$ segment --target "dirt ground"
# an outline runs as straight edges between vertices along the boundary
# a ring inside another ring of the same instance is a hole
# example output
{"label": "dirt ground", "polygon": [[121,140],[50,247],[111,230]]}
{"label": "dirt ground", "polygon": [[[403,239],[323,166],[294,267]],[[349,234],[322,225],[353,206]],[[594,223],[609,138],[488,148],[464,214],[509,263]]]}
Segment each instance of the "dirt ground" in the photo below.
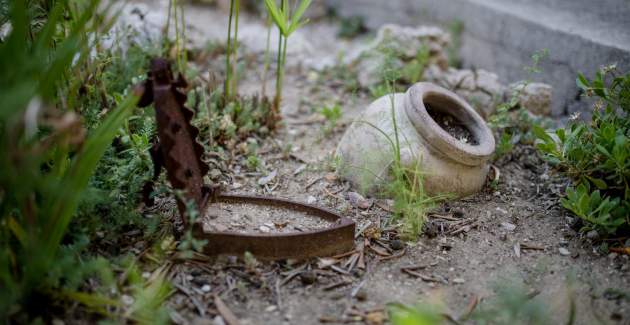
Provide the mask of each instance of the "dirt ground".
{"label": "dirt ground", "polygon": [[[567,184],[539,159],[533,147],[517,147],[513,153],[494,163],[500,172],[499,183],[495,188],[488,186],[476,196],[441,204],[428,220],[425,233],[415,242],[404,242],[401,249],[386,201],[368,198],[370,207],[366,209],[352,206],[347,194],[355,189],[333,175],[331,155],[346,127],[371,102],[366,92],[348,93],[334,80],[321,73],[310,70],[298,52],[289,58],[282,111],[285,125],[273,138],[261,139],[258,154],[267,173],[242,172],[231,175],[227,191],[234,193],[256,193],[306,202],[331,208],[356,221],[358,229],[364,232],[356,240],[357,254],[333,259],[251,264],[229,257],[177,263],[173,267],[173,281],[177,290],[169,300],[172,321],[182,324],[223,324],[225,313],[215,301],[216,294],[243,324],[307,324],[361,322],[377,324],[386,304],[394,302],[412,304],[421,299],[441,300],[445,307],[445,312],[455,318],[464,314],[471,301],[489,299],[494,295],[493,286],[514,282],[523,282],[534,298],[543,300],[551,310],[556,323],[566,322],[570,307],[570,297],[576,301],[576,324],[614,323],[630,325],[630,304],[621,296],[608,294],[610,288],[630,291],[629,257],[599,251],[602,241],[579,233],[579,224],[559,205],[559,195]],[[207,7],[193,7],[190,30],[213,30],[212,34],[221,35],[222,14]],[[333,52],[334,37],[324,36],[312,41],[307,57],[326,55],[327,60],[353,45],[343,40]],[[330,134],[323,132],[325,122],[314,109],[334,102],[342,104],[343,118]],[[252,73],[244,76],[239,87],[242,94],[257,92],[260,88],[259,75]],[[336,27],[327,22],[314,22],[305,27],[304,38],[324,30],[334,33]],[[244,34],[259,22],[245,16],[242,20]],[[272,172],[277,174],[266,186],[258,185],[258,180]],[[355,261],[359,253],[364,255],[364,269]],[[289,143],[291,155],[282,154]],[[245,165],[244,156],[234,163]],[[267,89],[273,89],[273,81],[269,79]],[[373,234],[372,229],[380,229],[380,236]]]}

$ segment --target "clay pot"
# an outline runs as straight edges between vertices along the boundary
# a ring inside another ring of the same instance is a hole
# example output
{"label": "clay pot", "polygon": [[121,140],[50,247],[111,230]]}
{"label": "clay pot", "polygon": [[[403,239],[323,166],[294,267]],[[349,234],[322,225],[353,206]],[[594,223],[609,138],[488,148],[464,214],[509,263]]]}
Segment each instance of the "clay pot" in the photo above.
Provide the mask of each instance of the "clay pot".
{"label": "clay pot", "polygon": [[[430,195],[446,194],[455,197],[464,197],[479,191],[484,185],[489,168],[489,161],[495,149],[495,141],[492,133],[483,120],[468,103],[455,94],[443,88],[430,83],[416,83],[407,92],[383,96],[371,104],[360,118],[351,125],[339,143],[336,153],[339,165],[338,172],[364,194],[381,195],[391,177],[391,167],[394,162],[394,150],[389,137],[393,142],[398,132],[402,165],[411,170],[419,168],[424,176],[424,188],[426,193]],[[395,113],[396,128],[392,118]],[[444,127],[440,126],[436,120],[440,121]]]}

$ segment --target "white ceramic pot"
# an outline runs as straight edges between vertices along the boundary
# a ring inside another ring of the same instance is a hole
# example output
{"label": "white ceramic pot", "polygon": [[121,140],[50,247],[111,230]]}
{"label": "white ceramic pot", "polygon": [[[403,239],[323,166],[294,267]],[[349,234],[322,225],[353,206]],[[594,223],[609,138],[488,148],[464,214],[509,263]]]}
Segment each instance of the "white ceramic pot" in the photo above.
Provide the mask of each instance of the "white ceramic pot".
{"label": "white ceramic pot", "polygon": [[[479,191],[484,185],[489,168],[489,161],[495,149],[495,141],[492,133],[483,120],[468,103],[455,94],[434,84],[421,82],[413,85],[406,93],[398,93],[384,96],[370,104],[362,116],[351,125],[339,143],[336,153],[339,165],[338,173],[351,182],[360,192],[377,196],[382,194],[386,184],[391,178],[391,167],[394,161],[394,150],[388,138],[394,141],[397,132],[399,140],[402,166],[411,169],[419,167],[424,176],[424,190],[430,195],[449,194],[455,197],[464,197]],[[439,125],[433,117],[438,115],[460,128],[468,130],[460,140]],[[395,114],[397,128],[394,127],[392,109]]]}

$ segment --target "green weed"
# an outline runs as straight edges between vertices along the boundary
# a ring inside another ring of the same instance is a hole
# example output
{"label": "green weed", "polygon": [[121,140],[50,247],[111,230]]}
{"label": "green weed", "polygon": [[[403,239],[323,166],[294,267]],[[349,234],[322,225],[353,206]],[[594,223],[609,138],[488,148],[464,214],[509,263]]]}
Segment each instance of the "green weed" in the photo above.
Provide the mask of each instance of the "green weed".
{"label": "green weed", "polygon": [[[392,86],[394,92],[404,92],[408,86],[417,82],[422,81],[423,75],[428,63],[430,53],[428,47],[422,46],[417,52],[415,57],[409,60],[405,58],[399,53],[389,48],[384,47],[377,49],[382,57],[382,65],[381,69],[385,71],[382,75],[381,80],[375,85],[368,88],[372,98],[376,99],[388,94],[392,91]],[[390,80],[398,81],[392,85]]]}
{"label": "green weed", "polygon": [[464,23],[459,20],[453,20],[448,26],[449,33],[451,38],[449,46],[447,48],[448,65],[456,68],[460,68],[462,64],[461,60],[459,57],[459,51],[461,47],[461,37],[464,30]]}
{"label": "green weed", "polygon": [[[477,324],[554,324],[555,321],[549,308],[551,302],[543,300],[525,286],[521,279],[505,279],[498,280],[493,286],[494,295],[487,299],[482,300],[476,308],[458,316],[451,315],[445,312],[443,304],[439,298],[434,302],[428,302],[424,301],[412,306],[395,303],[389,304],[387,309],[393,325],[421,325],[456,324],[472,323]],[[565,285],[567,292],[567,298],[570,306],[567,317],[567,324],[574,324],[576,312],[574,302],[575,297],[572,292],[573,276],[568,276]]]}
{"label": "green weed", "polygon": [[532,65],[523,68],[528,74],[528,78],[521,87],[513,91],[511,97],[505,102],[498,105],[495,113],[488,118],[488,124],[495,133],[497,141],[497,147],[493,158],[496,160],[510,153],[517,144],[533,145],[536,137],[532,131],[534,126],[539,125],[548,125],[549,121],[544,118],[531,115],[525,108],[519,106],[520,97],[527,84],[531,82],[531,75],[541,72],[540,63],[544,58],[548,56],[548,51],[546,49],[536,52],[532,56]]}
{"label": "green weed", "polygon": [[[110,317],[111,308],[118,306],[120,297],[110,291],[113,284],[112,266],[106,259],[85,254],[95,230],[105,228],[106,224],[95,221],[102,215],[109,216],[111,201],[106,192],[100,192],[99,187],[106,183],[104,174],[100,174],[104,156],[113,156],[118,153],[111,146],[114,139],[126,141],[120,151],[129,150],[129,158],[141,155],[148,142],[146,135],[151,131],[141,117],[128,121],[134,110],[137,97],[127,91],[129,83],[139,72],[124,69],[120,60],[99,50],[100,33],[105,32],[112,22],[102,20],[109,15],[99,9],[99,0],[84,1],[8,1],[12,31],[0,45],[0,85],[4,90],[0,95],[5,107],[0,114],[0,246],[0,318],[29,322],[41,315],[48,318],[49,307],[72,301],[82,304],[89,310]],[[83,287],[87,277],[97,279],[101,286]],[[128,173],[144,168],[141,157]],[[119,208],[117,215],[129,215],[129,206],[125,202],[126,212]],[[144,130],[139,133],[135,131],[136,125]],[[122,202],[136,201],[124,198]]]}
{"label": "green weed", "polygon": [[281,98],[284,74],[284,68],[286,61],[287,42],[290,35],[309,21],[307,20],[302,20],[302,17],[312,2],[311,0],[301,0],[295,12],[291,13],[291,9],[288,0],[281,0],[281,5],[278,7],[275,0],[265,0],[265,6],[268,13],[275,24],[278,28],[279,32],[278,51],[276,81],[276,93],[273,106],[276,111],[279,111]]}
{"label": "green weed", "polygon": [[577,79],[577,85],[585,92],[586,96],[598,98],[591,122],[587,123],[574,117],[565,128],[559,128],[551,135],[539,126],[534,129],[540,142],[537,146],[543,157],[571,179],[574,184],[566,189],[567,197],[561,200],[563,206],[586,222],[583,230],[596,229],[607,234],[613,234],[621,228],[627,229],[630,224],[630,120],[630,74],[617,75],[614,66],[604,68],[598,72],[592,81],[580,74]]}
{"label": "green weed", "polygon": [[[226,76],[224,88],[224,99],[227,101],[237,94],[237,76],[235,68],[238,57],[238,27],[239,11],[240,7],[239,0],[231,0],[230,3],[228,26],[227,48],[226,55]],[[234,34],[232,37],[232,28],[234,26]],[[234,64],[232,61],[231,56],[233,56]]]}
{"label": "green weed", "polygon": [[[389,95],[391,115],[393,128],[393,137],[389,135],[374,125],[367,123],[386,138],[389,143],[392,150],[392,163],[390,167],[392,179],[388,181],[386,186],[383,190],[384,195],[390,197],[394,200],[394,215],[392,219],[393,222],[401,221],[401,236],[406,239],[414,240],[422,231],[427,212],[431,210],[437,201],[444,197],[430,197],[424,191],[422,166],[419,159],[411,166],[405,166],[401,159],[401,140],[399,136],[398,127],[395,111],[395,98],[394,94],[395,82],[392,78],[389,87]],[[385,75],[395,76],[395,73]]]}
{"label": "green weed", "polygon": [[247,158],[246,163],[249,170],[256,171],[262,164],[260,159],[255,155],[249,155]]}
{"label": "green weed", "polygon": [[324,106],[317,111],[326,119],[326,125],[324,129],[324,134],[328,134],[336,127],[338,122],[341,118],[343,114],[340,104],[335,104],[330,106]]}
{"label": "green weed", "polygon": [[367,30],[364,23],[364,18],[361,16],[352,16],[348,17],[341,17],[339,24],[339,29],[336,35],[341,38],[348,38],[348,39],[356,37],[366,32]]}

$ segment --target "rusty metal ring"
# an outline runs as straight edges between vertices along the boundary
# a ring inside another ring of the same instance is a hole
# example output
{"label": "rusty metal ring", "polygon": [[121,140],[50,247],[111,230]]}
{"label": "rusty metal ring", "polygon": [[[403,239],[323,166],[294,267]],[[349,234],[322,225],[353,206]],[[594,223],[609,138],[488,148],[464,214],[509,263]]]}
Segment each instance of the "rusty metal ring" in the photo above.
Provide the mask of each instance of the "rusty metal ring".
{"label": "rusty metal ring", "polygon": [[301,212],[336,223],[332,226],[321,230],[276,234],[259,234],[228,232],[204,232],[202,225],[198,222],[193,225],[193,232],[196,239],[204,239],[208,241],[203,252],[209,255],[240,255],[246,252],[250,252],[257,258],[265,260],[294,259],[302,259],[340,254],[352,250],[354,246],[354,240],[355,222],[328,209],[285,199],[258,196],[227,194],[219,194],[215,202],[252,204],[279,207]]}

